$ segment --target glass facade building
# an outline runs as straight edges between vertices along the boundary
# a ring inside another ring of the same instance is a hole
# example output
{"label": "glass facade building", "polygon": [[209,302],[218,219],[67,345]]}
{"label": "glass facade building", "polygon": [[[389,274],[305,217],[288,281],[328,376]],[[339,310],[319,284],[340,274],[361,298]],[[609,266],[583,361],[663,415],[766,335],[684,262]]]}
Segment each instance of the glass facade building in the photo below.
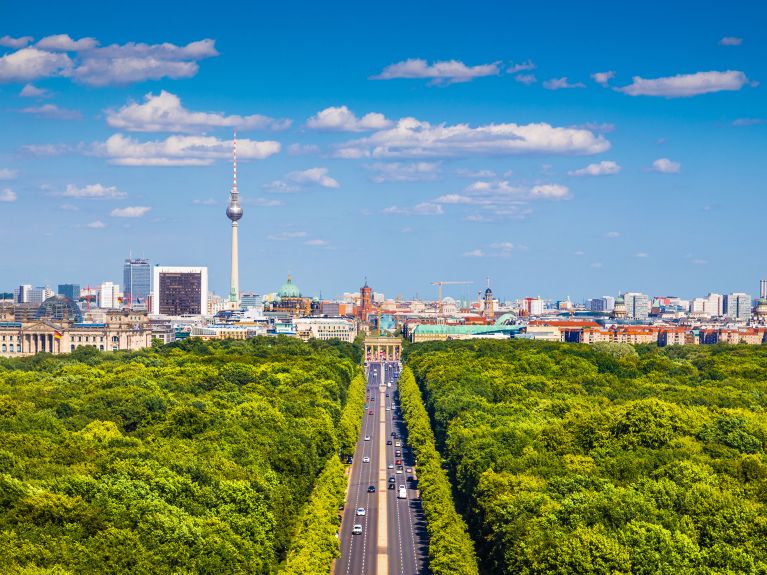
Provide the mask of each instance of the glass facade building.
{"label": "glass facade building", "polygon": [[148,297],[151,292],[151,278],[152,272],[149,260],[145,259],[135,259],[129,258],[124,261],[123,276],[123,305],[132,309],[145,309]]}
{"label": "glass facade building", "polygon": [[208,280],[206,267],[176,267],[154,266],[153,272],[152,314],[157,315],[174,316],[207,315]]}
{"label": "glass facade building", "polygon": [[57,290],[57,294],[65,297],[75,302],[79,300],[81,288],[79,284],[59,284]]}

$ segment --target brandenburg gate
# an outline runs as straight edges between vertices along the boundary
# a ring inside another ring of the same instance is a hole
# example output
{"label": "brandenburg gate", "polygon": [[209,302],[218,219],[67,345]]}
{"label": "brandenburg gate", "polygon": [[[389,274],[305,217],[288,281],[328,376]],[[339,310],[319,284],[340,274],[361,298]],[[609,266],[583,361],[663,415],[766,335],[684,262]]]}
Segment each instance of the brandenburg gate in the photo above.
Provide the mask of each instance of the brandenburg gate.
{"label": "brandenburg gate", "polygon": [[401,353],[402,343],[400,338],[377,336],[369,336],[364,339],[365,351],[365,361],[400,361]]}

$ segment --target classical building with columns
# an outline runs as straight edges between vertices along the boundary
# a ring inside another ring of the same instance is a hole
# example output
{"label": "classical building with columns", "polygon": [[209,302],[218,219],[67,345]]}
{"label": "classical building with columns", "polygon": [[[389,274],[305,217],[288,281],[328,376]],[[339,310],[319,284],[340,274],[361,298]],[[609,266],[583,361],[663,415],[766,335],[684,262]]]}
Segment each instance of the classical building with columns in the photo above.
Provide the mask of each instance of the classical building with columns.
{"label": "classical building with columns", "polygon": [[373,336],[367,336],[364,341],[365,351],[365,361],[400,361],[402,342],[400,338]]}
{"label": "classical building with columns", "polygon": [[55,354],[68,353],[82,346],[92,346],[101,351],[136,350],[151,346],[152,332],[146,313],[127,310],[117,310],[106,312],[105,323],[80,323],[78,317],[46,317],[46,312],[51,309],[42,307],[36,319],[24,322],[12,321],[8,314],[0,313],[0,357],[21,357],[43,352]]}

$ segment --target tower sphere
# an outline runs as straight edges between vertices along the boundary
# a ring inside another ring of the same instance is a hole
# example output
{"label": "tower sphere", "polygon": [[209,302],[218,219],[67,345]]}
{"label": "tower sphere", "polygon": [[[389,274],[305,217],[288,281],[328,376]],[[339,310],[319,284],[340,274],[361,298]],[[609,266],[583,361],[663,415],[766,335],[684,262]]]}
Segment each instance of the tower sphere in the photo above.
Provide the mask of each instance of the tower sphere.
{"label": "tower sphere", "polygon": [[229,219],[234,222],[239,220],[243,216],[243,211],[239,204],[236,200],[231,200],[226,210],[226,214]]}

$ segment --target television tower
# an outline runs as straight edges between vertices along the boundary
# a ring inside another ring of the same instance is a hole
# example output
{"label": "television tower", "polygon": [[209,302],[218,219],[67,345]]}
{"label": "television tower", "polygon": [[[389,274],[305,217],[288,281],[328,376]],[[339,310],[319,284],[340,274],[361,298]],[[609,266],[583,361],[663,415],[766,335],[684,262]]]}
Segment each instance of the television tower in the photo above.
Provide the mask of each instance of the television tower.
{"label": "television tower", "polygon": [[239,203],[239,196],[237,186],[237,146],[236,131],[235,129],[233,144],[233,186],[230,195],[230,200],[225,213],[232,223],[231,269],[231,283],[229,299],[231,307],[239,307],[240,297],[239,288],[238,265],[238,220],[243,216],[243,211]]}

